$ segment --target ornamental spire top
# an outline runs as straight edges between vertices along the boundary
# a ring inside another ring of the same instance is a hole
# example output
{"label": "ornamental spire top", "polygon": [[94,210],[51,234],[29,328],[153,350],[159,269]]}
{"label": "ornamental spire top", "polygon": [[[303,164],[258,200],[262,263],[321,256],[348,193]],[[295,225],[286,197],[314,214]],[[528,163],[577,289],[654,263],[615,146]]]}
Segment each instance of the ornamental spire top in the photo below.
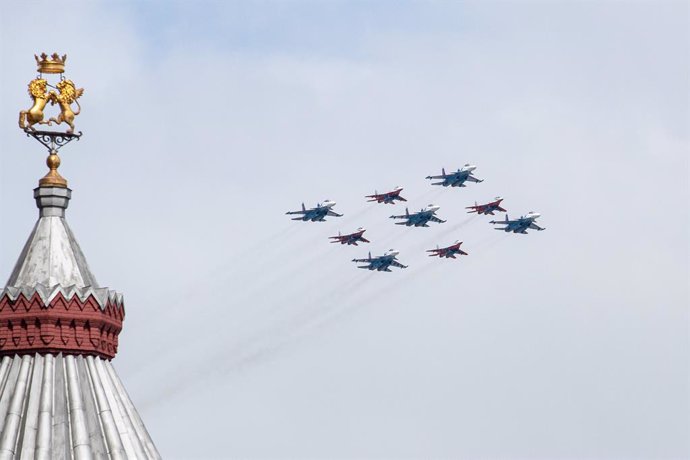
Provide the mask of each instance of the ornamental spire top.
{"label": "ornamental spire top", "polygon": [[57,53],[53,53],[50,57],[46,53],[42,53],[40,57],[34,54],[37,63],[38,69],[37,67],[38,72],[43,73],[52,74],[63,73],[65,68],[66,54],[61,57]]}
{"label": "ornamental spire top", "polygon": [[[57,171],[61,161],[57,153],[60,148],[73,140],[81,138],[81,132],[75,133],[74,120],[81,110],[78,100],[84,92],[84,88],[77,88],[73,81],[64,77],[65,64],[67,56],[54,53],[50,56],[43,52],[40,56],[35,55],[39,75],[28,83],[28,92],[34,104],[28,109],[20,111],[18,125],[27,135],[36,139],[49,150],[49,156],[47,160],[49,171],[39,182],[39,186],[46,187],[67,187],[67,182]],[[69,127],[64,131],[55,131],[37,130],[34,125],[45,125],[52,126],[54,122],[57,125],[65,124]],[[44,111],[49,103],[51,107],[58,104],[60,112],[56,116],[45,119]],[[59,80],[52,85],[42,74],[59,74]],[[72,109],[72,104],[76,104],[76,111]]]}

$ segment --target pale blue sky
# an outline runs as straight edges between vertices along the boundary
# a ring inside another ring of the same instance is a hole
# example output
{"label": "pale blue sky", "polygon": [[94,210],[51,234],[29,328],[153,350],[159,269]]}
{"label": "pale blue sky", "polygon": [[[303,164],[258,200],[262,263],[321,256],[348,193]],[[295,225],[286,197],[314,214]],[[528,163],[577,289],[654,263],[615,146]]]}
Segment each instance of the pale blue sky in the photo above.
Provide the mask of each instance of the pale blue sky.
{"label": "pale blue sky", "polygon": [[[17,112],[29,103],[24,87],[34,74],[34,52],[68,52],[68,76],[86,88],[78,124],[85,137],[64,149],[62,171],[75,191],[67,216],[99,282],[125,294],[127,316],[115,365],[165,458],[688,458],[689,402],[688,278],[689,218],[688,3],[679,2],[198,2],[166,3],[4,3],[0,10],[0,207],[0,273],[8,276],[37,215],[30,192],[43,172],[43,151],[16,128]],[[429,229],[400,229],[387,218],[396,208],[366,204],[364,194],[402,184],[412,210],[434,201],[447,224]],[[540,211],[545,232],[502,236],[480,217],[466,223],[465,205],[502,195],[511,216]],[[434,191],[423,177],[468,163],[476,164],[483,182],[460,190]],[[322,224],[294,223],[283,212],[327,198],[336,200],[345,217]],[[406,272],[374,274],[356,270],[349,259],[397,247]],[[327,244],[328,236],[366,225],[372,245],[348,249]],[[431,261],[423,250],[460,239],[470,255],[458,261]]]}

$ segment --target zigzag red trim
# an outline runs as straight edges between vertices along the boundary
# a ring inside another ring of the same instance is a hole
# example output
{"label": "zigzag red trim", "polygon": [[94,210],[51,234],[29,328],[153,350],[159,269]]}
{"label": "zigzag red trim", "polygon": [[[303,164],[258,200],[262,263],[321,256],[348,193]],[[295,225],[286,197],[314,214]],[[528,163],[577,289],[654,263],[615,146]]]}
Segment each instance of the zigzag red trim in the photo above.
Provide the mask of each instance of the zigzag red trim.
{"label": "zigzag red trim", "polygon": [[36,292],[28,300],[22,293],[14,301],[7,294],[0,296],[0,356],[30,353],[47,353],[88,354],[99,356],[106,359],[112,359],[117,352],[118,339],[125,313],[123,306],[112,303],[108,300],[104,308],[100,307],[96,299],[90,295],[82,302],[77,295],[67,300],[60,292],[46,305]]}

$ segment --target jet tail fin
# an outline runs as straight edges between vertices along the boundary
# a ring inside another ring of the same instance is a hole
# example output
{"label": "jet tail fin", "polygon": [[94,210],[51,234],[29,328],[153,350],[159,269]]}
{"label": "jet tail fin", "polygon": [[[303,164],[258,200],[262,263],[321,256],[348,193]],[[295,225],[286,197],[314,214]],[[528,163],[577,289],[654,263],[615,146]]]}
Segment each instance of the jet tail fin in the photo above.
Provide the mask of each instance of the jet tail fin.
{"label": "jet tail fin", "polygon": [[442,168],[442,175],[446,176],[444,175],[446,175],[445,168]]}
{"label": "jet tail fin", "polygon": [[371,260],[372,256],[371,258],[371,252],[369,251],[368,255],[368,259]]}
{"label": "jet tail fin", "polygon": [[302,203],[302,211],[306,211],[306,208],[304,203]]}

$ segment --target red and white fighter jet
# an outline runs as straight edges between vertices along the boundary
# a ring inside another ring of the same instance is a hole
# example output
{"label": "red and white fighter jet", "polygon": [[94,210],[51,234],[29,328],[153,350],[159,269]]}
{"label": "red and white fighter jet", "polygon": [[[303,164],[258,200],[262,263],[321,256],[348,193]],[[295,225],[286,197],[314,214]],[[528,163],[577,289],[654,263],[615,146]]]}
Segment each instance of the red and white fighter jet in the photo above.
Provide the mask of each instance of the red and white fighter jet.
{"label": "red and white fighter jet", "polygon": [[337,243],[357,246],[359,242],[369,243],[370,241],[366,239],[362,236],[366,229],[361,227],[355,232],[347,235],[342,235],[339,231],[339,235],[330,237],[328,238],[335,240],[330,243]]}
{"label": "red and white fighter jet", "polygon": [[488,215],[494,215],[494,211],[503,212],[508,212],[503,208],[500,205],[503,200],[504,199],[500,197],[496,197],[492,202],[486,204],[478,205],[476,201],[474,206],[466,207],[466,209],[470,209],[469,213],[474,213]]}
{"label": "red and white fighter jet", "polygon": [[366,196],[364,197],[372,199],[366,200],[369,202],[373,202],[375,201],[379,203],[392,204],[396,201],[407,201],[406,199],[400,196],[400,194],[403,188],[397,185],[392,191],[380,194],[378,194],[375,190],[375,194]]}
{"label": "red and white fighter jet", "polygon": [[451,258],[456,259],[455,254],[462,255],[469,255],[460,249],[462,242],[456,241],[453,245],[443,248],[438,248],[438,245],[436,249],[427,250],[427,252],[430,252],[429,256],[432,257],[438,256],[440,258]]}

